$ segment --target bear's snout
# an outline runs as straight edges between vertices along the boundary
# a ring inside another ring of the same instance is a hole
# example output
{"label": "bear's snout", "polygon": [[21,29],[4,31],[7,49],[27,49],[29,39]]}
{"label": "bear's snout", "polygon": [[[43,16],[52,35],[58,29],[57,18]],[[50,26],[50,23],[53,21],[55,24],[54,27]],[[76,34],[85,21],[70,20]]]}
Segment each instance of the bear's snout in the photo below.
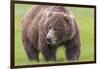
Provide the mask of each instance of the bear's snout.
{"label": "bear's snout", "polygon": [[55,31],[52,29],[50,29],[47,34],[46,36],[46,40],[47,44],[54,45],[56,44]]}

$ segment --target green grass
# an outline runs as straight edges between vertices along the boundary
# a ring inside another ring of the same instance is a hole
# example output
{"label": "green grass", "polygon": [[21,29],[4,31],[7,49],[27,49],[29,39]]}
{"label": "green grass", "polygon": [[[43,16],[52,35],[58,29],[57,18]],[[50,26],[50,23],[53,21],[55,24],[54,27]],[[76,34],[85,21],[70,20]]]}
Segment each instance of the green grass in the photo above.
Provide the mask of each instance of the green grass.
{"label": "green grass", "polygon": [[[72,12],[76,18],[78,26],[79,26],[81,39],[81,51],[80,58],[79,62],[88,61],[94,61],[94,9],[90,8],[81,8],[69,7],[70,11],[72,11]],[[21,20],[22,18],[28,10],[29,9],[31,8],[31,5],[27,5],[23,4],[24,5],[18,4],[16,4],[15,7],[15,65],[23,65],[38,64],[44,64],[42,63],[46,64],[47,62],[44,61],[43,57],[40,52],[39,59],[40,57],[40,62],[38,63],[34,61],[29,61],[24,50],[23,45],[22,47],[21,34]],[[60,63],[67,62],[69,62],[65,60],[64,52],[64,48],[62,46],[57,52],[57,63],[60,62]],[[54,63],[52,62],[48,62],[49,63]]]}

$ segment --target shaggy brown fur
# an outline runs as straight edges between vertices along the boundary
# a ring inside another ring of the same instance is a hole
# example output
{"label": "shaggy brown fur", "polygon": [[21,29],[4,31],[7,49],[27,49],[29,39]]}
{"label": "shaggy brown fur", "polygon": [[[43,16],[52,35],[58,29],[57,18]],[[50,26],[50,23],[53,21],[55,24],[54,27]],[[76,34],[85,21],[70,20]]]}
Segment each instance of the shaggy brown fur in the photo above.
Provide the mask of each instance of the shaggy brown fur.
{"label": "shaggy brown fur", "polygon": [[[38,5],[34,6],[33,6],[24,17],[22,21],[22,39],[23,45],[27,54],[28,58],[31,60],[35,60],[39,61],[39,51],[41,51],[46,61],[47,61],[51,60],[56,61],[56,50],[58,47],[59,46],[63,45],[65,48],[66,59],[71,60],[78,60],[80,55],[80,39],[78,27],[76,24],[75,18],[70,13],[68,10],[61,6],[57,6]],[[56,34],[55,36],[57,39],[57,43],[54,45],[47,44],[46,37],[49,31],[49,29],[51,26],[52,28],[57,30],[55,34]]]}

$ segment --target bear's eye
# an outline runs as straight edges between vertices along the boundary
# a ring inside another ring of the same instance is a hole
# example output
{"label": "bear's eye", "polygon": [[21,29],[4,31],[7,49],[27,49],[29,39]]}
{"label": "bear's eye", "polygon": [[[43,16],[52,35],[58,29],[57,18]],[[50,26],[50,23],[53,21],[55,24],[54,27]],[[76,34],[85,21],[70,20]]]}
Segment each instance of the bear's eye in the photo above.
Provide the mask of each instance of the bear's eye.
{"label": "bear's eye", "polygon": [[58,29],[54,28],[55,31],[58,31],[56,30]]}
{"label": "bear's eye", "polygon": [[51,27],[48,28],[51,29]]}

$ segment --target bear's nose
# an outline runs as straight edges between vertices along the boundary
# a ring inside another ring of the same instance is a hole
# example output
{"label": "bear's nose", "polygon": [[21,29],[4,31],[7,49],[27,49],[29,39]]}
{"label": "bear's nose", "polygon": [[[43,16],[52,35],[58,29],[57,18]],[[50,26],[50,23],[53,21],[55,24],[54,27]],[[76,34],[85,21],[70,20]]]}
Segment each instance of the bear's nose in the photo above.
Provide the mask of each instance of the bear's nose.
{"label": "bear's nose", "polygon": [[47,43],[50,44],[51,43],[51,39],[50,38],[46,38]]}

